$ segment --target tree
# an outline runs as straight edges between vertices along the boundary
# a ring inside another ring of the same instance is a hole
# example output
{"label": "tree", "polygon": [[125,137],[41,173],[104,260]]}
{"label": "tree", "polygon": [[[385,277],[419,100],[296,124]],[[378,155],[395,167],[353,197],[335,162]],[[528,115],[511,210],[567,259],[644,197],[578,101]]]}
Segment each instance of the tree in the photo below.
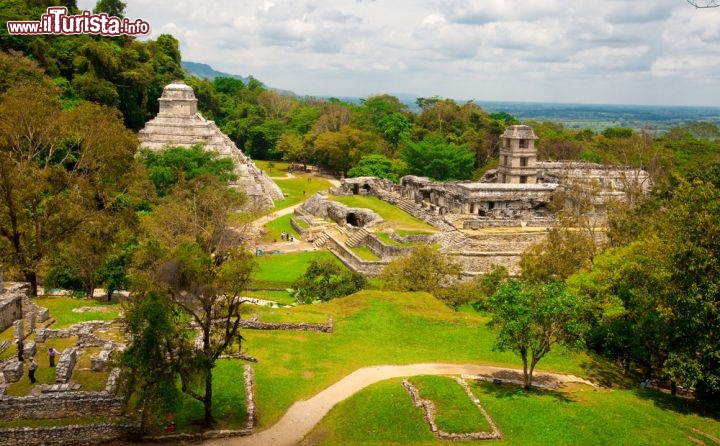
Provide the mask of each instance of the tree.
{"label": "tree", "polygon": [[391,144],[393,152],[396,151],[401,140],[408,135],[412,126],[410,120],[403,114],[395,112],[387,115],[378,120],[377,125],[380,134]]}
{"label": "tree", "polygon": [[492,318],[488,325],[499,328],[499,332],[495,342],[495,348],[501,351],[510,350],[520,354],[523,364],[524,388],[530,388],[534,369],[538,362],[557,344],[572,347],[579,346],[587,329],[586,314],[586,304],[584,300],[569,292],[561,282],[555,282],[540,284],[524,281],[510,280],[499,288],[487,301],[485,308],[492,312]]}
{"label": "tree", "polygon": [[[140,432],[146,432],[155,420],[161,419],[165,414],[173,413],[180,404],[181,394],[177,386],[177,378],[181,373],[186,364],[187,352],[192,351],[193,331],[187,329],[189,321],[187,316],[177,304],[160,293],[151,290],[150,284],[135,283],[136,289],[132,299],[123,304],[123,312],[120,321],[124,331],[132,340],[125,350],[120,353],[116,363],[122,368],[118,381],[118,392],[124,396],[127,405],[132,409],[140,409]],[[146,291],[139,290],[147,287]]]}
{"label": "tree", "polygon": [[0,252],[5,262],[31,284],[31,291],[35,293],[38,273],[47,257],[59,243],[76,233],[82,222],[104,213],[112,213],[121,208],[129,190],[134,154],[137,144],[137,138],[124,127],[115,110],[88,103],[84,103],[74,109],[62,111],[53,91],[36,84],[21,84],[7,91],[0,100],[0,219],[0,242],[3,248]]}
{"label": "tree", "polygon": [[662,253],[666,256],[660,259],[659,265],[665,265],[670,274],[665,285],[663,314],[676,336],[670,348],[670,353],[664,370],[676,380],[695,387],[697,399],[715,402],[720,394],[720,242],[720,191],[713,183],[696,180],[692,183],[682,182],[675,191],[665,211],[658,219],[657,237],[665,243]]}
{"label": "tree", "polygon": [[402,160],[392,160],[383,155],[377,154],[370,154],[362,157],[356,166],[352,168],[348,171],[348,176],[353,177],[372,176],[380,178],[388,179],[394,182],[398,182],[400,176],[404,173],[407,168]]}
{"label": "tree", "polygon": [[327,131],[319,134],[315,140],[314,144],[316,151],[318,162],[321,166],[343,175],[347,175],[349,168],[357,164],[362,155],[372,151],[372,145],[373,143],[371,134],[349,126],[344,126],[338,131]]}
{"label": "tree", "polygon": [[245,301],[241,294],[249,282],[256,265],[253,255],[241,246],[238,232],[229,227],[229,216],[244,203],[244,196],[218,182],[214,177],[206,175],[187,182],[180,182],[155,210],[142,221],[147,238],[136,259],[132,282],[142,284],[139,289],[145,295],[151,291],[168,300],[185,315],[185,330],[197,330],[196,347],[186,353],[182,361],[188,366],[179,371],[183,392],[202,403],[204,407],[204,424],[209,427],[213,422],[212,408],[213,376],[212,371],[218,358],[239,341],[240,308]]}
{"label": "tree", "polygon": [[317,301],[328,301],[332,299],[349,295],[361,290],[366,286],[367,281],[362,275],[345,267],[334,260],[314,260],[308,267],[305,273],[292,284],[293,294],[299,304],[307,304]]}
{"label": "tree", "polygon": [[429,246],[421,246],[414,249],[409,255],[395,259],[388,264],[379,276],[386,288],[401,291],[424,291],[434,294],[442,287],[446,287],[459,279],[462,273],[462,266],[437,250]]}
{"label": "tree", "polygon": [[125,9],[127,6],[127,4],[119,0],[98,0],[94,9],[93,12],[97,14],[100,13],[106,13],[110,16],[114,16],[116,17],[123,18],[125,13]]}
{"label": "tree", "polygon": [[475,160],[475,154],[467,149],[464,145],[449,144],[441,135],[431,134],[418,143],[406,139],[400,155],[407,165],[410,173],[414,175],[426,176],[439,181],[468,179],[471,177]]}
{"label": "tree", "polygon": [[204,150],[201,145],[196,144],[189,148],[181,147],[171,147],[156,152],[147,148],[141,149],[138,155],[138,160],[146,166],[150,178],[154,184],[158,197],[165,197],[176,183],[182,179],[189,180],[205,175],[212,175],[224,184],[236,179],[233,161],[229,158],[222,158],[214,151]]}

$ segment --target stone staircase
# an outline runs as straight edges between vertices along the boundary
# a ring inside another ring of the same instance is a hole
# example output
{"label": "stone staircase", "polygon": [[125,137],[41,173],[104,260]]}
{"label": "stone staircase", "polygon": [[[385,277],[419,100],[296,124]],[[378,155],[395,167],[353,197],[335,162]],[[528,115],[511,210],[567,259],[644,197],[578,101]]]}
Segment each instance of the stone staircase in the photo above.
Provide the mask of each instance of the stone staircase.
{"label": "stone staircase", "polygon": [[320,248],[324,246],[329,238],[331,238],[325,232],[322,232],[314,239],[313,243],[316,247]]}
{"label": "stone staircase", "polygon": [[362,243],[362,242],[370,233],[364,228],[359,228],[356,232],[349,236],[347,240],[345,241],[345,245],[351,248],[355,247]]}
{"label": "stone staircase", "polygon": [[447,252],[448,251],[455,251],[463,249],[464,245],[468,244],[468,240],[466,236],[459,231],[447,231],[442,233],[435,238],[435,242],[441,244],[441,251]]}

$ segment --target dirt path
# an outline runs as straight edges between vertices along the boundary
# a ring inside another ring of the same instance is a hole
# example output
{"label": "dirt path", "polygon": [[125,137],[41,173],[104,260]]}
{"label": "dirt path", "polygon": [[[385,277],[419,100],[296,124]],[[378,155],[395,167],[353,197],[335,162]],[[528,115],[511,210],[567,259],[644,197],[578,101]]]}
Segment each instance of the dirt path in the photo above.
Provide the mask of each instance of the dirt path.
{"label": "dirt path", "polygon": [[[265,430],[251,436],[221,439],[205,442],[204,445],[225,446],[255,445],[270,446],[293,446],[298,444],[329,411],[334,405],[370,385],[387,379],[423,375],[446,375],[473,374],[490,376],[501,373],[517,373],[522,371],[489,366],[466,364],[442,364],[426,363],[397,366],[388,365],[368,367],[359,369],[307,400],[295,402],[276,424]],[[560,383],[579,382],[592,385],[589,381],[574,376],[536,372],[535,375],[538,380],[553,381]]]}

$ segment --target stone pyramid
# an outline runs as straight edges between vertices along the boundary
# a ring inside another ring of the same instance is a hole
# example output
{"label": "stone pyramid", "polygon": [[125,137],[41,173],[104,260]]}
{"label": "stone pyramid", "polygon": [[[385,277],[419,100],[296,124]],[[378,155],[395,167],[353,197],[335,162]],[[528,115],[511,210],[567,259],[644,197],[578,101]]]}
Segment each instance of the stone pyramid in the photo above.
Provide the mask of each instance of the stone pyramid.
{"label": "stone pyramid", "polygon": [[248,198],[248,209],[260,211],[274,208],[273,200],[283,199],[283,194],[279,187],[242,152],[229,137],[222,133],[213,121],[205,119],[197,110],[197,100],[191,87],[180,81],[175,81],[165,87],[159,101],[159,113],[155,118],[147,122],[145,128],[139,132],[140,146],[158,151],[168,147],[182,146],[189,147],[195,144],[202,144],[206,150],[213,150],[222,156],[231,158],[235,164],[235,173],[239,178],[231,184],[245,193]]}

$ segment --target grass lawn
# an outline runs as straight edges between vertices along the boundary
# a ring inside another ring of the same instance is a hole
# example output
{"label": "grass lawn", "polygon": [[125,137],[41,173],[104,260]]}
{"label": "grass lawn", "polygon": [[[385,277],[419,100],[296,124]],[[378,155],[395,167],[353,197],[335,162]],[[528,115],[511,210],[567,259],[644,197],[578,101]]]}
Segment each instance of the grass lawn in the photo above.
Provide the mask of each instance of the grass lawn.
{"label": "grass lawn", "polygon": [[[520,367],[519,358],[512,354],[492,351],[494,336],[486,326],[487,319],[481,315],[454,312],[429,294],[369,291],[364,291],[354,295],[321,304],[279,309],[258,308],[262,321],[282,314],[282,319],[322,322],[330,315],[334,318],[335,330],[333,334],[297,332],[270,332],[243,330],[245,353],[258,358],[259,363],[254,365],[256,373],[256,399],[259,409],[260,426],[271,426],[294,401],[308,398],[360,367],[382,364],[405,364],[421,362],[487,363],[515,367]],[[539,365],[540,369],[582,374],[581,364],[584,356],[571,357],[563,355],[560,350],[551,352]]]}
{"label": "grass lawn", "polygon": [[416,218],[402,210],[384,201],[372,196],[351,195],[353,196],[331,196],[330,199],[344,204],[350,207],[366,208],[374,211],[386,221],[379,226],[389,226],[397,229],[399,234],[403,231],[411,231],[411,233],[428,233],[430,234],[438,232],[436,228]]}
{"label": "grass lawn", "polygon": [[307,268],[313,260],[337,259],[334,255],[328,251],[310,251],[308,252],[302,252],[282,254],[266,254],[256,257],[259,266],[252,283],[251,288],[283,290],[290,287],[296,278],[304,274]]}
{"label": "grass lawn", "polygon": [[275,183],[280,187],[285,196],[283,200],[275,201],[275,210],[282,209],[300,203],[317,192],[329,189],[332,185],[327,179],[309,174],[297,174],[295,178],[281,179],[274,179]]}
{"label": "grass lawn", "polygon": [[[496,423],[504,436],[503,440],[490,442],[511,445],[669,445],[692,444],[690,437],[701,440],[698,444],[715,444],[708,435],[717,438],[720,434],[720,422],[716,419],[698,415],[693,403],[651,390],[597,390],[581,385],[557,391],[526,391],[516,386],[469,382],[474,393]],[[436,440],[422,419],[421,409],[412,406],[410,398],[398,379],[392,379],[371,386],[337,405],[308,436],[308,444],[327,445],[359,445],[363,444],[402,445],[445,445],[458,443]],[[431,383],[432,392],[442,391],[444,386]],[[424,380],[428,377],[415,377],[411,381]],[[438,418],[443,410],[438,406]]]}
{"label": "grass lawn", "polygon": [[261,239],[257,243],[261,244],[264,243],[271,243],[282,242],[281,233],[284,232],[291,234],[297,239],[298,235],[296,231],[292,226],[290,222],[293,214],[289,214],[277,218],[264,225],[263,228],[265,232]]}
{"label": "grass lawn", "polygon": [[465,391],[456,381],[444,376],[418,376],[408,379],[418,390],[420,398],[432,401],[436,409],[436,421],[438,428],[446,432],[453,433],[492,432],[492,427],[477,406],[471,400]]}
{"label": "grass lawn", "polygon": [[352,252],[362,260],[371,261],[376,261],[380,259],[373,251],[366,247],[362,246],[351,248]]}
{"label": "grass lawn", "polygon": [[289,162],[279,161],[253,160],[256,166],[263,171],[270,177],[283,177],[287,175],[288,172]]}
{"label": "grass lawn", "polygon": [[[111,321],[117,318],[120,308],[119,302],[100,302],[93,299],[82,299],[67,297],[59,297],[50,296],[34,298],[33,301],[39,306],[48,308],[50,312],[50,316],[57,321],[50,327],[55,329],[68,327],[76,323],[96,320],[107,321]],[[76,313],[71,310],[79,307],[97,307],[99,311],[92,311]]]}

